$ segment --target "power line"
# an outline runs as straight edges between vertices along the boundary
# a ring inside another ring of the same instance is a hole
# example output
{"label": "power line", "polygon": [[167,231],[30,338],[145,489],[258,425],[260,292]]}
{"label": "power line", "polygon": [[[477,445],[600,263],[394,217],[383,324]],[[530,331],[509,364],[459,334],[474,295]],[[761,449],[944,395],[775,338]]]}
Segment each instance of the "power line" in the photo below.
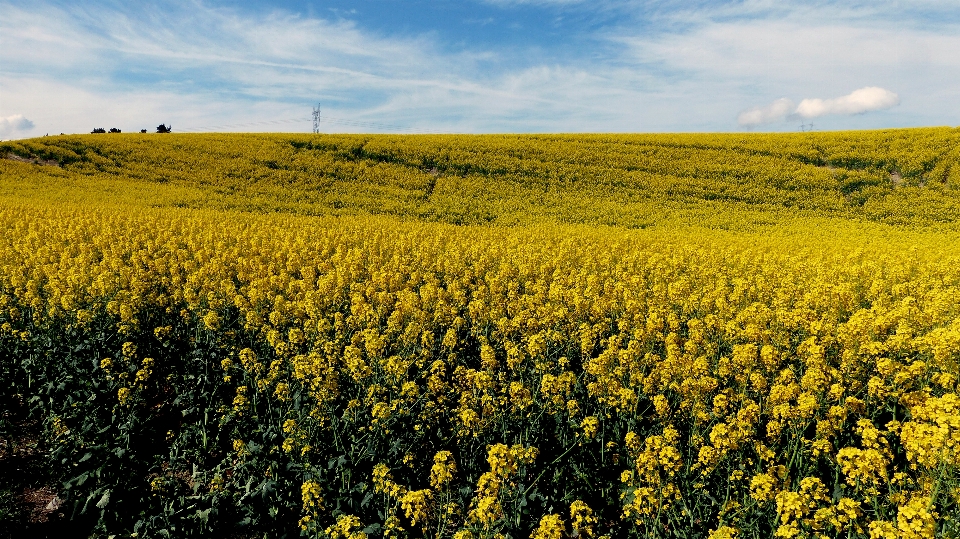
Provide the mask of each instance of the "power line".
{"label": "power line", "polygon": [[[178,130],[182,132],[206,132],[218,130],[230,129],[264,125],[272,125],[314,122],[314,133],[319,133],[320,123],[319,107],[317,108],[312,118],[295,118],[250,122],[234,124],[185,128]],[[399,131],[428,134],[435,133],[449,133],[444,131],[420,129],[398,125],[323,116],[323,122],[339,125],[355,127],[369,128],[384,131]]]}
{"label": "power line", "polygon": [[382,130],[395,130],[422,133],[445,133],[444,131],[432,130],[428,130],[417,128],[406,127],[393,124],[384,124],[376,122],[370,122],[336,118],[325,116],[323,121],[343,125],[361,127],[369,127]]}
{"label": "power line", "polygon": [[290,118],[292,119],[271,120],[233,124],[229,124],[214,126],[208,126],[179,129],[183,132],[201,132],[221,129],[245,127],[259,125],[282,124],[309,121],[302,118]]}

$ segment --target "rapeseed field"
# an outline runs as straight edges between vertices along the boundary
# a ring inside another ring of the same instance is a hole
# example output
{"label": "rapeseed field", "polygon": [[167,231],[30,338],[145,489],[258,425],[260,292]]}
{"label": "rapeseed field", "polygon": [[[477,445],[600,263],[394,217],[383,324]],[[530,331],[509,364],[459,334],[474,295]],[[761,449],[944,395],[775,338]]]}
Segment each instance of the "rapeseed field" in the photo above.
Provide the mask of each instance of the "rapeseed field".
{"label": "rapeseed field", "polygon": [[94,537],[245,537],[525,539],[596,538],[927,538],[960,535],[960,129],[935,128],[865,132],[776,134],[399,136],[243,134],[62,136],[0,144],[0,399],[38,422],[65,517]]}

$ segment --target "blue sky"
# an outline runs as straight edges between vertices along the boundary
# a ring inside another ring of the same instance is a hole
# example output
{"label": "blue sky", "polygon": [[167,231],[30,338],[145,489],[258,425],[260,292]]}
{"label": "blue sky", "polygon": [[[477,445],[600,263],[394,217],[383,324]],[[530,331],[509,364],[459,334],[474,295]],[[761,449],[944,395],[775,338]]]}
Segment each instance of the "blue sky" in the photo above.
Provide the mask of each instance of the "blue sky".
{"label": "blue sky", "polygon": [[0,0],[0,139],[115,127],[128,131],[171,123],[176,131],[311,131],[310,107],[321,104],[324,132],[591,132],[796,131],[803,125],[825,130],[960,124],[960,4],[955,0],[816,2],[789,0],[692,1],[592,0],[296,0],[171,0],[163,2]]}

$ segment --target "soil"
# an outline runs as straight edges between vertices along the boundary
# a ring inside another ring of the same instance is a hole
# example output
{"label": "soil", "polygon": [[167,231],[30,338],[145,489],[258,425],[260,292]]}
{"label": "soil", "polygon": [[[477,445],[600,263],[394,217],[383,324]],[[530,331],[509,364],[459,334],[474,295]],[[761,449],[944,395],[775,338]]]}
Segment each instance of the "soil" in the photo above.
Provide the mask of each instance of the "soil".
{"label": "soil", "polygon": [[53,159],[45,160],[39,157],[33,156],[26,158],[9,152],[5,158],[11,160],[23,163],[34,164],[45,166],[51,166],[60,167],[60,163]]}
{"label": "soil", "polygon": [[76,527],[72,528],[61,509],[62,501],[57,495],[47,457],[39,440],[40,426],[37,422],[25,420],[19,412],[22,408],[14,405],[0,413],[0,539],[36,538],[41,539],[58,537],[69,538],[79,538]]}

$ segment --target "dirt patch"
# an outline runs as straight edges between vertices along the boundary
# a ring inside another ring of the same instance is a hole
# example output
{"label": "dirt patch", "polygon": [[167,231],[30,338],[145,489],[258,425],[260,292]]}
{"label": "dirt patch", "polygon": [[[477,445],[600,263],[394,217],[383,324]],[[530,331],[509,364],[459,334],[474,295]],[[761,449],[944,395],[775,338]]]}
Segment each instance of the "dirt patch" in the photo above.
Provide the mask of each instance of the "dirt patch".
{"label": "dirt patch", "polygon": [[43,166],[52,166],[59,167],[61,166],[59,162],[53,159],[44,159],[35,156],[23,157],[9,152],[5,157],[5,159],[11,160],[23,163],[40,165]]}
{"label": "dirt patch", "polygon": [[23,493],[21,498],[27,513],[27,523],[32,524],[47,523],[53,518],[63,518],[63,514],[59,512],[62,501],[51,487],[47,486],[38,488],[26,489]]}
{"label": "dirt patch", "polygon": [[899,187],[905,182],[899,172],[895,171],[890,173],[890,179],[894,187]]}
{"label": "dirt patch", "polygon": [[16,402],[12,403],[5,402],[0,404],[5,409],[0,415],[0,539],[28,538],[77,537],[86,536],[65,518],[63,503],[53,485],[58,484],[49,467],[48,457],[40,436],[41,428],[38,422],[27,419]]}

